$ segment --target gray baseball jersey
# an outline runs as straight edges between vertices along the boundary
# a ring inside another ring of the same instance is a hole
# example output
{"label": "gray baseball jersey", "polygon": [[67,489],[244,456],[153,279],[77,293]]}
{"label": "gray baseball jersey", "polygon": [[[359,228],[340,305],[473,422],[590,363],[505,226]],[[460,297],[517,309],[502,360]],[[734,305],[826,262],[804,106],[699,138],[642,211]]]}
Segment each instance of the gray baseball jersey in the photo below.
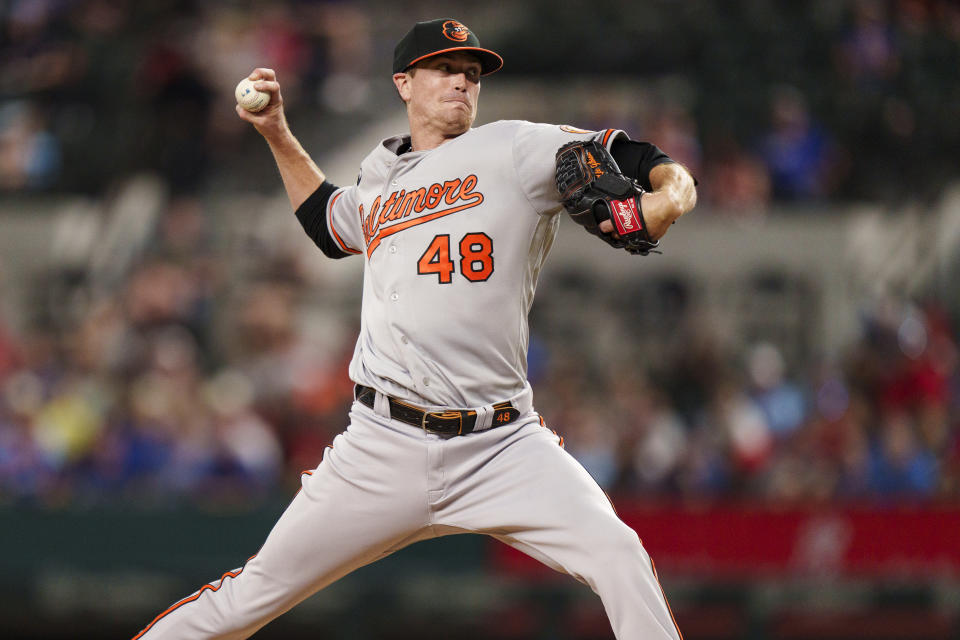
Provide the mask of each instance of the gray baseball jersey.
{"label": "gray baseball jersey", "polygon": [[[526,376],[527,318],[542,265],[555,236],[562,208],[555,184],[555,150],[571,140],[594,138],[608,146],[622,131],[593,132],[521,121],[502,121],[475,128],[429,151],[398,153],[406,137],[387,138],[364,159],[357,185],[334,191],[326,207],[327,230],[343,253],[364,255],[365,264],[361,330],[350,367],[350,378],[371,390],[368,403],[354,402],[348,428],[334,440],[317,469],[303,474],[303,488],[279,520],[256,557],[165,610],[136,638],[245,638],[296,603],[353,570],[419,540],[460,532],[485,533],[583,581],[600,595],[617,637],[680,639],[651,562],[636,533],[618,519],[605,494],[536,413]],[[395,418],[394,403],[433,410],[468,409],[478,416],[471,434],[455,437],[430,432]],[[506,424],[494,425],[495,406],[509,401],[517,415]]]}
{"label": "gray baseball jersey", "polygon": [[526,390],[527,319],[540,269],[557,231],[561,206],[554,180],[555,152],[561,145],[574,139],[602,138],[607,145],[622,132],[610,130],[598,133],[519,121],[501,121],[475,128],[437,148],[420,152],[395,153],[405,139],[398,137],[385,140],[362,162],[359,183],[335,193],[328,208],[328,225],[345,251],[363,253],[368,261],[364,276],[362,325],[350,371],[352,380],[417,404],[450,407],[479,407],[514,396]]}

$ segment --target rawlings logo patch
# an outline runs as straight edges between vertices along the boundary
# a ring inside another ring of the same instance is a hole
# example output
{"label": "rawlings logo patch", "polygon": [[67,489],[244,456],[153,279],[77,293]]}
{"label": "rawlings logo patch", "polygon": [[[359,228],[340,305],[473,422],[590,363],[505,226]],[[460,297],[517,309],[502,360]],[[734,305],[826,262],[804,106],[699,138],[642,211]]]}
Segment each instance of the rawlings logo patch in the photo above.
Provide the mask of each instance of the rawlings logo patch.
{"label": "rawlings logo patch", "polygon": [[613,220],[620,235],[624,235],[636,231],[640,226],[635,200],[632,197],[625,200],[615,200],[610,202],[611,206]]}
{"label": "rawlings logo patch", "polygon": [[456,42],[462,42],[466,41],[469,34],[468,28],[459,22],[453,20],[449,20],[443,23],[443,34],[449,39]]}

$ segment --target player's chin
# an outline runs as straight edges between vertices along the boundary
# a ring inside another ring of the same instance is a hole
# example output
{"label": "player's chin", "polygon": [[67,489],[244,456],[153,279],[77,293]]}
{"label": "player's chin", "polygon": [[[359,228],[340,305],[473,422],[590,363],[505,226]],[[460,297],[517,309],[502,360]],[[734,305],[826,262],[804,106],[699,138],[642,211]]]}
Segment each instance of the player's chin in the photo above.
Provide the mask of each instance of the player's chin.
{"label": "player's chin", "polygon": [[471,128],[473,122],[476,115],[472,113],[463,112],[451,114],[446,120],[448,133],[458,135],[467,131]]}

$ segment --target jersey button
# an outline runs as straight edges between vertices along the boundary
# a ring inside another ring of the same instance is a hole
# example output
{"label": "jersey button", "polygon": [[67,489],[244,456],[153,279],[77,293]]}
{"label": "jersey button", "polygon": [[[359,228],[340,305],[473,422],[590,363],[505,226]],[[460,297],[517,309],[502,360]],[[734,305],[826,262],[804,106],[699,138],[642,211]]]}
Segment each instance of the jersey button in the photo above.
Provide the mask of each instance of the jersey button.
{"label": "jersey button", "polygon": [[423,378],[423,382],[424,386],[429,386],[430,382],[429,378],[425,378],[427,377]]}
{"label": "jersey button", "polygon": [[401,341],[404,345],[408,344],[408,338],[405,336],[401,336]]}
{"label": "jersey button", "polygon": [[389,249],[389,252],[393,254],[395,254],[397,251],[397,247],[393,245],[391,245]]}
{"label": "jersey button", "polygon": [[393,301],[397,301],[399,298],[399,297],[398,293],[395,292],[390,295],[390,299]]}

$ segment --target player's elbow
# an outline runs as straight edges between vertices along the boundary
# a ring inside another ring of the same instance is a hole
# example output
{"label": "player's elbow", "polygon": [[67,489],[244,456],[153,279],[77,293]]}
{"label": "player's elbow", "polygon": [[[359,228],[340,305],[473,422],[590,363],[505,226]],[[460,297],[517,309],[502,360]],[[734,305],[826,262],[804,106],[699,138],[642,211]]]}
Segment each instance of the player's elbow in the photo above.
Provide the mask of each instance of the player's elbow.
{"label": "player's elbow", "polygon": [[678,216],[689,212],[696,206],[698,197],[695,183],[692,177],[687,173],[687,187],[684,191],[682,199],[680,203],[680,212]]}
{"label": "player's elbow", "polygon": [[691,210],[695,207],[697,200],[696,182],[688,170],[682,165],[678,163],[669,163],[656,168],[656,174],[651,173],[651,179],[656,178],[654,193],[662,196],[661,220],[665,223],[662,228],[663,233],[678,218]]}
{"label": "player's elbow", "polygon": [[697,200],[697,196],[696,183],[689,171],[681,165],[674,167],[674,174],[673,187],[670,191],[671,200],[673,205],[673,212],[677,218],[690,211],[695,207]]}
{"label": "player's elbow", "polygon": [[314,242],[325,256],[331,259],[341,259],[350,256],[351,254],[344,251],[338,246],[331,241],[323,242],[318,242]]}
{"label": "player's elbow", "polygon": [[648,231],[652,240],[660,240],[666,233],[674,222],[684,214],[690,211],[696,205],[696,192],[691,180],[689,189],[683,188],[679,182],[648,196],[643,201]]}
{"label": "player's elbow", "polygon": [[683,215],[691,211],[695,206],[697,202],[697,192],[695,182],[690,174],[684,169],[678,176],[673,188],[668,191],[668,197],[667,214],[665,217],[667,224],[663,227],[661,235],[665,234],[670,225],[672,224]]}

